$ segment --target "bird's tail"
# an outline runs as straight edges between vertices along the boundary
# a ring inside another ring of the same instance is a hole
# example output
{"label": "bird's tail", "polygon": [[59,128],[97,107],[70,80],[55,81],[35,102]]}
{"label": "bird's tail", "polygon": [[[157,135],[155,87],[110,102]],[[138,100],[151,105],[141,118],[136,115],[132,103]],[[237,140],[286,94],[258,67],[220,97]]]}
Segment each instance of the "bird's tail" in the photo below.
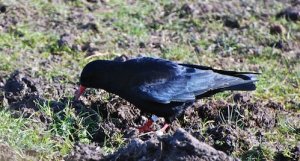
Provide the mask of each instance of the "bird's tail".
{"label": "bird's tail", "polygon": [[212,70],[213,72],[221,74],[225,76],[230,76],[240,78],[242,79],[235,81],[230,81],[232,82],[225,87],[219,87],[217,88],[200,95],[197,97],[204,97],[209,96],[218,92],[224,91],[227,90],[249,91],[255,90],[256,88],[255,82],[259,80],[258,79],[257,76],[261,73],[249,72],[243,72],[229,71],[214,69],[210,67],[198,65],[186,64],[180,64],[180,65],[193,68],[204,70]]}
{"label": "bird's tail", "polygon": [[244,91],[252,91],[256,89],[256,85],[255,85],[254,81],[251,81],[246,83],[244,82],[240,84],[235,85],[223,88],[222,91],[225,90],[229,90]]}
{"label": "bird's tail", "polygon": [[258,81],[257,77],[257,73],[249,73],[251,74],[246,74],[234,75],[240,78],[244,79],[244,81],[240,83],[238,83],[235,85],[230,86],[223,89],[224,90],[232,90],[247,91],[251,91],[256,89],[256,87],[255,82]]}

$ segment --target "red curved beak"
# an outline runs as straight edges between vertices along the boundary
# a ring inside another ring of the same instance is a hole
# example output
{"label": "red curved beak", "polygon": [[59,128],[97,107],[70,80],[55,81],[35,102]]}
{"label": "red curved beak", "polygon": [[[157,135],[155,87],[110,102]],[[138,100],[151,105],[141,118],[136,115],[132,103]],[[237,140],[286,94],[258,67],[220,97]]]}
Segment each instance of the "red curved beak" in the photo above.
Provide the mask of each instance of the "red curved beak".
{"label": "red curved beak", "polygon": [[85,87],[81,85],[80,85],[79,89],[75,92],[75,95],[74,100],[78,100],[79,98],[84,92],[86,88],[87,87]]}

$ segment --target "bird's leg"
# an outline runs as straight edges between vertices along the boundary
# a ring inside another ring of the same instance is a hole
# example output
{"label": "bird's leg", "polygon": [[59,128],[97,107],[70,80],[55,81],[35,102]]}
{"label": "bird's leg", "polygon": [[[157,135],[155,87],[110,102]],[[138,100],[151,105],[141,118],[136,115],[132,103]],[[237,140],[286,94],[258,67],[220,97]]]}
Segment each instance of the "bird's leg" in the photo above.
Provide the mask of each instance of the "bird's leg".
{"label": "bird's leg", "polygon": [[153,131],[153,129],[151,127],[152,124],[158,120],[158,117],[154,115],[153,114],[149,120],[148,118],[148,120],[143,126],[138,128],[139,132],[142,133]]}
{"label": "bird's leg", "polygon": [[[150,119],[148,119],[148,120],[142,127],[138,128],[139,132],[142,133],[153,131],[154,131],[151,127],[151,125],[157,121],[158,119],[159,118],[155,115],[152,115]],[[158,130],[155,132],[159,135],[163,135],[164,131],[165,133],[167,129],[170,125],[166,123],[165,123],[163,127],[159,130]]]}
{"label": "bird's leg", "polygon": [[160,131],[165,132],[170,125],[166,123],[164,125],[160,130]]}
{"label": "bird's leg", "polygon": [[163,135],[164,131],[165,133],[168,127],[169,128],[170,125],[166,123],[165,123],[163,127],[159,130],[156,131],[156,134],[159,135]]}
{"label": "bird's leg", "polygon": [[148,120],[143,126],[138,128],[139,132],[139,133],[143,133],[147,132],[152,131],[152,128],[150,127],[153,123],[154,122],[150,119],[148,119]]}

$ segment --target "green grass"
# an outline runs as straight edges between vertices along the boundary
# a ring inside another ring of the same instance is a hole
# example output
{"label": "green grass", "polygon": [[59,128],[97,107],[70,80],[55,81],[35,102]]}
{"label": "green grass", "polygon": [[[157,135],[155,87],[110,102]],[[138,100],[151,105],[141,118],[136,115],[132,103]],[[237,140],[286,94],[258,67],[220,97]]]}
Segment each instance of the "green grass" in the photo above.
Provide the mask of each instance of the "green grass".
{"label": "green grass", "polygon": [[241,156],[242,160],[247,161],[257,161],[268,160],[272,160],[275,154],[271,149],[264,145],[259,145],[258,147],[254,147],[246,153],[242,157]]}
{"label": "green grass", "polygon": [[125,145],[126,142],[125,141],[124,137],[122,133],[116,133],[114,134],[108,138],[106,138],[103,144],[103,149],[105,154],[110,154],[114,152]]}
{"label": "green grass", "polygon": [[[119,8],[114,12],[104,14],[104,17],[108,19],[115,19],[113,23],[114,27],[115,27],[123,33],[125,33],[134,36],[138,38],[145,38],[148,34],[148,30],[147,30],[145,22],[143,21],[146,16],[150,16],[151,12],[155,12],[154,11],[155,8],[148,4],[144,2],[134,2],[133,5],[129,6],[123,1],[113,1],[109,3],[111,7]],[[143,8],[143,10],[140,9]]]}
{"label": "green grass", "polygon": [[20,153],[23,154],[27,151],[35,151],[40,155],[36,158],[45,159],[50,159],[57,156],[57,150],[64,145],[52,139],[52,133],[42,128],[41,123],[35,122],[33,120],[20,117],[21,118],[13,118],[9,112],[4,111],[0,111],[0,118],[1,122],[0,129],[0,142],[6,142]]}
{"label": "green grass", "polygon": [[[59,113],[53,113],[52,109],[48,103],[44,103],[46,104],[39,105],[40,111],[33,113],[29,118],[25,118],[21,115],[22,116],[16,118],[12,117],[10,111],[0,110],[0,119],[1,123],[0,128],[0,142],[4,142],[7,143],[14,149],[23,157],[28,157],[28,152],[34,152],[35,155],[32,157],[38,158],[42,160],[47,160],[56,158],[61,158],[70,152],[74,144],[74,140],[84,143],[88,143],[91,136],[91,132],[96,129],[95,120],[91,121],[90,117],[91,115],[84,113],[76,114],[73,108],[67,107]],[[44,117],[45,119],[50,118],[51,122],[47,124],[42,122],[37,118]]]}
{"label": "green grass", "polygon": [[[261,75],[257,84],[258,87],[255,93],[258,98],[266,99],[271,98],[278,101],[285,103],[290,100],[294,100],[295,102],[299,102],[300,98],[298,94],[300,92],[299,88],[295,87],[295,85],[299,85],[300,76],[297,70],[297,65],[300,63],[293,61],[295,60],[288,59],[282,56],[278,52],[278,50],[271,48],[266,48],[261,56],[249,57],[249,62],[253,64],[259,64],[261,68]],[[290,107],[296,109],[298,107]]]}

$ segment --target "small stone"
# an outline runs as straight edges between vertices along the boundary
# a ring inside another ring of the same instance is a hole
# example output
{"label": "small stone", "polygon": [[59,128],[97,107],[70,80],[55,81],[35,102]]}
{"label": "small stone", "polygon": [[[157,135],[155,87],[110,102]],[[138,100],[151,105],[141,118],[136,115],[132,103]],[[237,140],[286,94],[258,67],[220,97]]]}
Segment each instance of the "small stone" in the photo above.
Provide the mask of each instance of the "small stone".
{"label": "small stone", "polygon": [[139,45],[140,48],[146,48],[146,44],[144,42],[140,42]]}
{"label": "small stone", "polygon": [[5,13],[7,10],[7,6],[6,6],[2,4],[0,4],[0,11],[1,13]]}
{"label": "small stone", "polygon": [[93,3],[97,3],[99,1],[97,0],[87,0],[87,2]]}
{"label": "small stone", "polygon": [[193,14],[194,10],[194,7],[192,5],[185,3],[187,4],[185,4],[181,7],[179,17],[182,18],[186,17]]}
{"label": "small stone", "polygon": [[292,151],[294,160],[300,160],[300,143],[299,141]]}
{"label": "small stone", "polygon": [[273,35],[278,34],[285,34],[286,33],[286,29],[281,25],[272,25],[270,28],[270,34],[275,34]]}
{"label": "small stone", "polygon": [[200,54],[202,51],[201,47],[199,46],[195,46],[194,51],[198,54]]}
{"label": "small stone", "polygon": [[165,133],[163,131],[159,130],[157,131],[156,132],[157,137],[158,136],[161,136]]}
{"label": "small stone", "polygon": [[65,33],[61,35],[59,40],[57,42],[59,47],[68,46],[68,47],[72,47],[73,43],[74,45],[75,37],[67,33]]}
{"label": "small stone", "polygon": [[84,29],[91,30],[95,32],[99,32],[99,31],[98,27],[96,23],[89,22],[89,23],[82,25],[82,29]]}
{"label": "small stone", "polygon": [[295,21],[299,21],[300,19],[300,9],[295,7],[289,7],[285,9],[280,12],[276,15],[276,18],[280,18],[284,17],[288,20]]}
{"label": "small stone", "polygon": [[276,47],[274,48],[283,49],[284,48],[284,44],[282,40],[277,41],[279,42],[275,42],[272,46]]}
{"label": "small stone", "polygon": [[124,62],[130,59],[129,57],[123,54],[124,55],[119,56],[113,59],[115,60],[113,61]]}
{"label": "small stone", "polygon": [[89,160],[102,160],[104,156],[104,152],[102,150],[99,146],[99,145],[95,143],[87,144],[80,143],[76,143],[74,147],[70,153],[64,158],[64,160],[69,161]]}
{"label": "small stone", "polygon": [[238,20],[236,19],[238,18],[232,17],[227,17],[229,16],[225,17],[224,22],[224,26],[231,28],[240,28],[240,25]]}
{"label": "small stone", "polygon": [[284,107],[281,103],[275,102],[271,100],[268,100],[270,101],[266,104],[266,108],[267,107],[279,110],[284,110]]}

